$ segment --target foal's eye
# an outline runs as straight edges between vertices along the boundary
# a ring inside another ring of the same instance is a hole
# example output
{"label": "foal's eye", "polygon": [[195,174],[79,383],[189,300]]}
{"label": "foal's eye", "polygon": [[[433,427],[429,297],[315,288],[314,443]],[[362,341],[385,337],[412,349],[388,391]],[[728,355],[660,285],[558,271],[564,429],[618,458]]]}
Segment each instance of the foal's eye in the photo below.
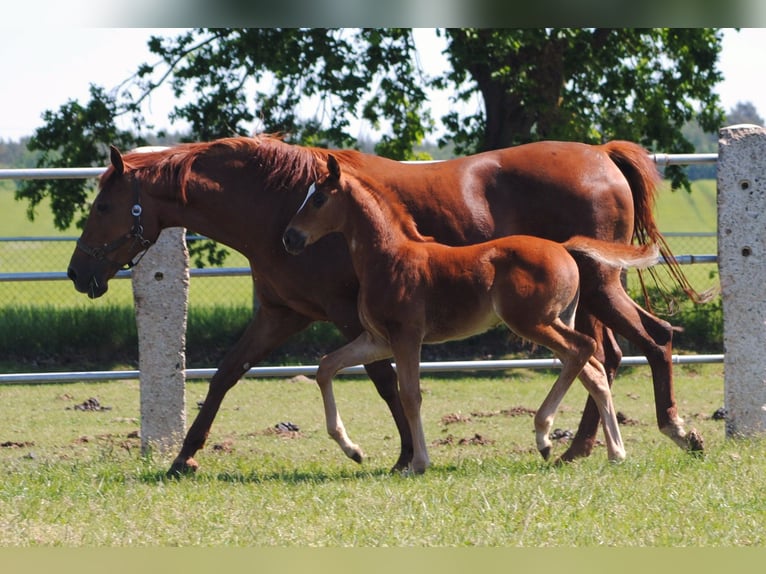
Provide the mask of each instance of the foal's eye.
{"label": "foal's eye", "polygon": [[311,201],[312,206],[316,208],[320,208],[327,200],[327,196],[321,192],[317,192],[312,196]]}
{"label": "foal's eye", "polygon": [[108,204],[99,202],[95,204],[96,209],[100,214],[104,214],[108,212],[109,208]]}

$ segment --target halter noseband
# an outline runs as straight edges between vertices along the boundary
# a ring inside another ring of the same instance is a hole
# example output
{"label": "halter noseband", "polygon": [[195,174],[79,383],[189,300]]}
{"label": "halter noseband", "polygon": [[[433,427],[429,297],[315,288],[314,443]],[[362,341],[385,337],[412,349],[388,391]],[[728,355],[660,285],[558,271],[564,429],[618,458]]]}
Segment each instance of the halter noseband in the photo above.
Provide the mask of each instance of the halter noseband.
{"label": "halter noseband", "polygon": [[141,223],[142,208],[140,204],[139,185],[137,180],[133,180],[134,198],[134,203],[131,208],[131,214],[133,218],[133,225],[128,233],[109,243],[96,247],[91,247],[84,244],[81,238],[77,240],[76,247],[88,255],[99,261],[106,259],[108,254],[119,249],[132,240],[134,246],[139,245],[142,249],[137,259],[131,260],[120,267],[122,269],[130,269],[139,263],[148,248],[154,243],[143,237],[143,227]]}

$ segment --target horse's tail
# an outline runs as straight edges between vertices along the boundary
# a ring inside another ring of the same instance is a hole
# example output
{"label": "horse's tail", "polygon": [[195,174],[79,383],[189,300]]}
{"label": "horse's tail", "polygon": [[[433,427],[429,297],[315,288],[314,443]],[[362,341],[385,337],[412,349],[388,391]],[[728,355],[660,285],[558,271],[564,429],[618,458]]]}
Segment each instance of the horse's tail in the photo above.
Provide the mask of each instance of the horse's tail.
{"label": "horse's tail", "polygon": [[657,263],[660,251],[657,244],[632,245],[606,241],[584,236],[574,236],[562,244],[567,251],[583,254],[598,262],[612,267],[623,268],[645,268]]}
{"label": "horse's tail", "polygon": [[[618,140],[606,143],[603,147],[605,151],[627,179],[632,192],[634,204],[634,237],[638,243],[643,245],[652,243],[657,245],[671,276],[686,294],[697,304],[710,299],[711,293],[700,294],[693,288],[656,224],[653,213],[657,190],[661,178],[654,162],[644,148],[636,143]],[[661,283],[655,274],[650,271],[656,282]]]}

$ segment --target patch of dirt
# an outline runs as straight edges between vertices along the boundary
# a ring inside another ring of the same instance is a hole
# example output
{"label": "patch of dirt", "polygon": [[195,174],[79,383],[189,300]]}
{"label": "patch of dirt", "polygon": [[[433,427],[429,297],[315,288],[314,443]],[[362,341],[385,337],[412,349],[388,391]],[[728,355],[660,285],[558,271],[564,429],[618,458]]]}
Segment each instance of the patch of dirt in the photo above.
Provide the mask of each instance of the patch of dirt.
{"label": "patch of dirt", "polygon": [[34,442],[30,441],[21,441],[23,442],[15,441],[6,441],[0,444],[0,448],[23,448],[27,447],[34,446]]}
{"label": "patch of dirt", "polygon": [[450,434],[443,438],[435,441],[432,444],[436,446],[456,445],[477,445],[481,446],[494,444],[496,442],[492,439],[489,439],[477,433],[473,437],[456,439],[455,435]]}
{"label": "patch of dirt", "polygon": [[231,439],[227,439],[222,442],[213,444],[211,448],[214,452],[230,453],[234,451],[234,441]]}
{"label": "patch of dirt", "polygon": [[445,415],[441,418],[441,424],[446,425],[458,423],[466,423],[471,421],[471,417],[464,415],[460,413],[453,413]]}
{"label": "patch of dirt", "polygon": [[630,418],[619,410],[616,414],[618,424],[626,426],[639,426],[643,424],[639,420]]}
{"label": "patch of dirt", "polygon": [[556,428],[550,433],[549,438],[552,440],[560,442],[566,442],[570,440],[574,437],[574,433],[568,429],[564,429]]}
{"label": "patch of dirt", "polygon": [[726,420],[727,414],[727,410],[723,407],[722,407],[718,409],[711,415],[712,420]]}
{"label": "patch of dirt", "polygon": [[472,417],[481,418],[485,418],[499,416],[499,415],[512,417],[525,416],[533,416],[536,414],[536,410],[521,406],[515,406],[497,411],[479,411],[470,413]]}
{"label": "patch of dirt", "polygon": [[275,425],[264,430],[262,434],[274,434],[284,438],[299,438],[303,436],[298,426],[291,422],[280,422]]}
{"label": "patch of dirt", "polygon": [[93,411],[107,411],[112,410],[112,407],[108,406],[101,405],[98,399],[93,396],[82,403],[78,404],[73,407],[67,407],[66,410]]}
{"label": "patch of dirt", "polygon": [[504,409],[500,411],[503,415],[512,417],[523,416],[528,416],[532,417],[536,415],[536,410],[521,406],[516,406],[508,409]]}

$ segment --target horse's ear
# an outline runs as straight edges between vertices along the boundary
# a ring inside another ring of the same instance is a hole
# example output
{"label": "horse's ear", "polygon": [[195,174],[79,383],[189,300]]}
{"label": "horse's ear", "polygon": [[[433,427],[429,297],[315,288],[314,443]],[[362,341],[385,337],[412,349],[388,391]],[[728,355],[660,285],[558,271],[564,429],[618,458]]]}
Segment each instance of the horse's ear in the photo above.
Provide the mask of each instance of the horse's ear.
{"label": "horse's ear", "polygon": [[339,180],[341,173],[341,169],[339,164],[336,158],[330,153],[327,160],[327,167],[331,178],[335,180]]}
{"label": "horse's ear", "polygon": [[124,174],[124,164],[122,156],[119,150],[114,146],[110,144],[110,160],[114,168],[116,173],[120,176]]}

